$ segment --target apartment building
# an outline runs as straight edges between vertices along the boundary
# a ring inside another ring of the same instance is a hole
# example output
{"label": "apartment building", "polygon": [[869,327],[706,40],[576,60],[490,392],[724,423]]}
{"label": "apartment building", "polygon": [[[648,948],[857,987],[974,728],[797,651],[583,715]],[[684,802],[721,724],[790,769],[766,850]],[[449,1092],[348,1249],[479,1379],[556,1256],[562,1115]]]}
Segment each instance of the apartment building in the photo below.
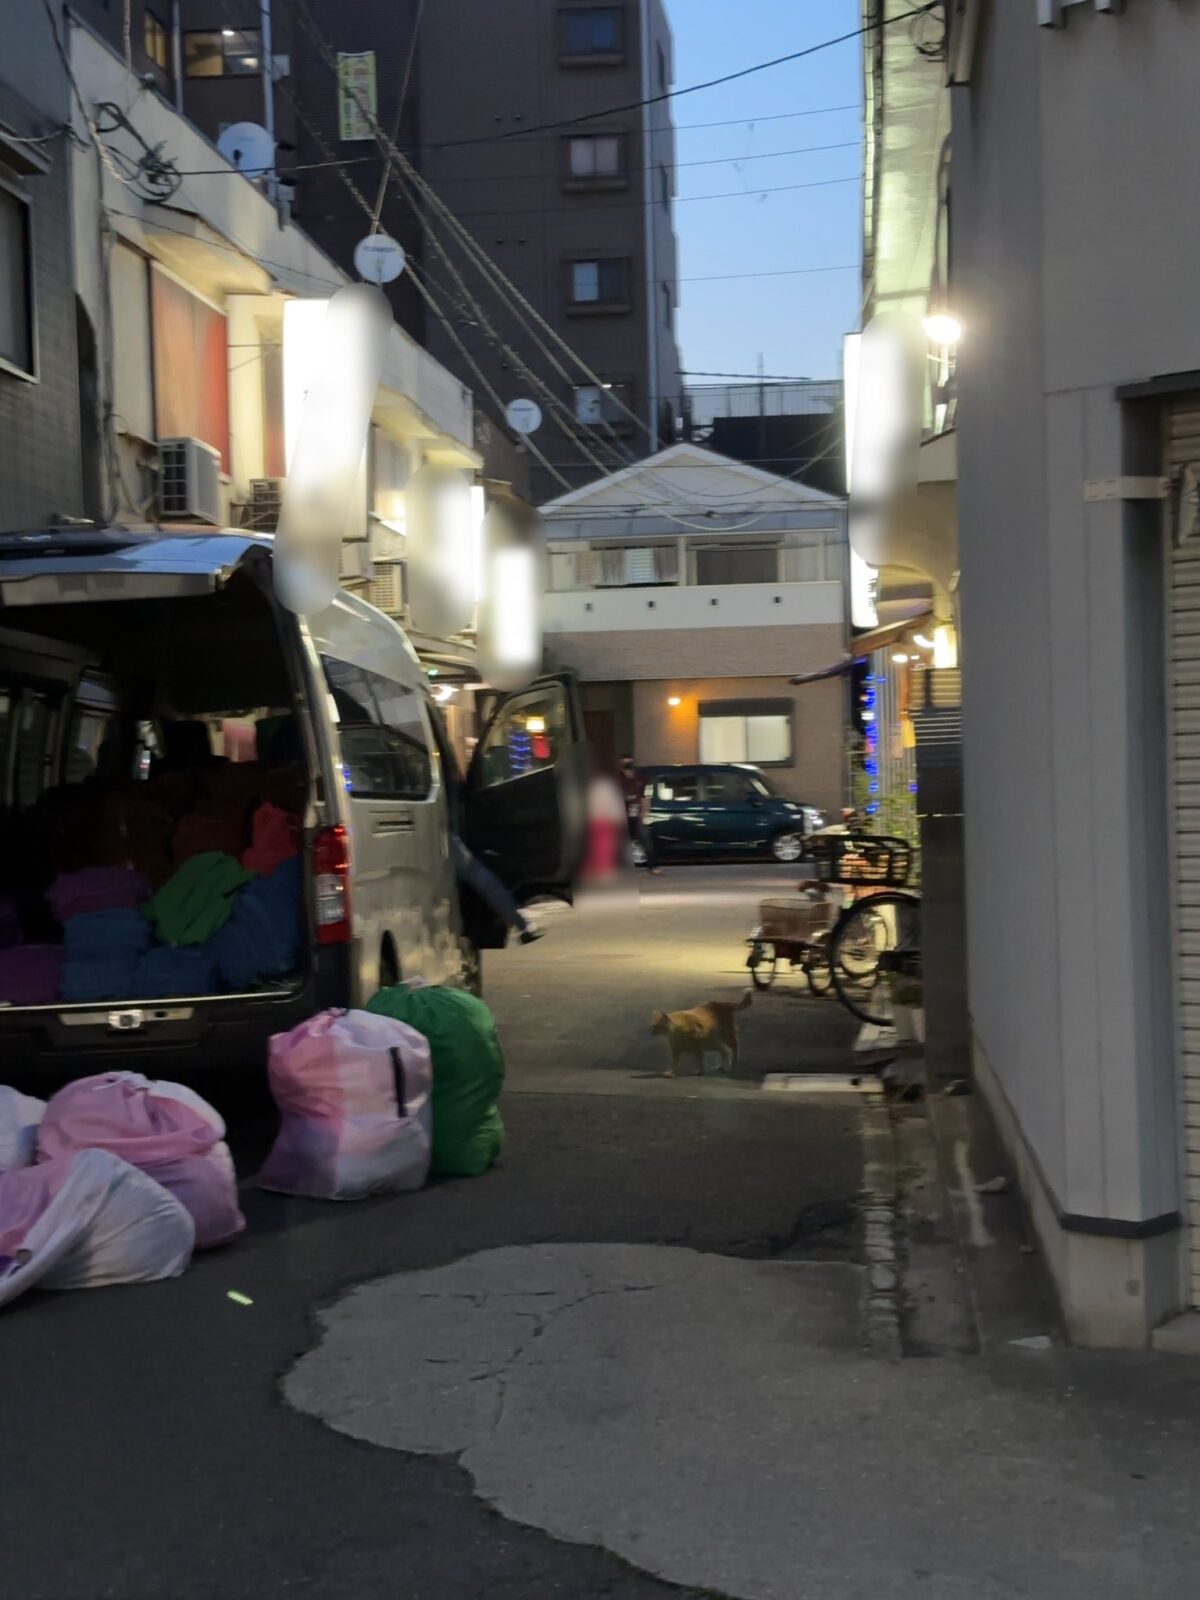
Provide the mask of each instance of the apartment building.
{"label": "apartment building", "polygon": [[683,442],[546,505],[550,590],[545,599],[545,642],[552,659],[579,672],[589,741],[601,766],[613,767],[621,754],[632,753],[640,764],[746,761],[765,766],[782,793],[835,814],[845,800],[845,686],[838,676],[797,687],[791,679],[841,661],[846,649],[846,545],[844,500]]}
{"label": "apartment building", "polygon": [[[464,0],[453,6],[427,7],[419,52],[422,173],[551,328],[583,358],[598,384],[572,365],[548,339],[568,375],[555,374],[513,319],[496,313],[495,332],[549,385],[558,412],[483,329],[465,319],[458,330],[501,398],[534,397],[546,416],[536,444],[574,486],[601,475],[574,442],[579,431],[603,461],[652,452],[675,441],[679,391],[676,339],[675,144],[669,103],[638,105],[672,86],[672,39],[661,0],[621,0],[599,5],[573,0],[531,0],[519,6],[498,5],[492,0]],[[429,348],[453,370],[463,371],[462,358],[444,327],[428,325]],[[534,486],[539,503],[562,491],[535,463]],[[429,272],[445,281],[446,268],[427,250]]]}

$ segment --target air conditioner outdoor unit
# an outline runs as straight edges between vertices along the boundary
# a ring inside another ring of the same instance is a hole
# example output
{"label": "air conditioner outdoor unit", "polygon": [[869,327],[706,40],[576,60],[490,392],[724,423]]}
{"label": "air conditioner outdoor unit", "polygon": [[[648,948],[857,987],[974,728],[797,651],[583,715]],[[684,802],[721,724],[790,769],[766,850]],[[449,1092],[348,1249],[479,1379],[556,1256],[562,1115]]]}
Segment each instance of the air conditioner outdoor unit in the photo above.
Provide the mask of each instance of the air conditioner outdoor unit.
{"label": "air conditioner outdoor unit", "polygon": [[221,495],[221,458],[219,452],[200,440],[189,437],[159,439],[159,512],[164,521],[201,521],[216,525],[222,522]]}
{"label": "air conditioner outdoor unit", "polygon": [[367,586],[366,597],[370,604],[390,615],[400,615],[404,608],[404,570],[402,562],[375,566],[375,575]]}
{"label": "air conditioner outdoor unit", "polygon": [[256,531],[274,532],[278,525],[284,482],[280,477],[250,480],[250,497],[243,511],[243,526]]}

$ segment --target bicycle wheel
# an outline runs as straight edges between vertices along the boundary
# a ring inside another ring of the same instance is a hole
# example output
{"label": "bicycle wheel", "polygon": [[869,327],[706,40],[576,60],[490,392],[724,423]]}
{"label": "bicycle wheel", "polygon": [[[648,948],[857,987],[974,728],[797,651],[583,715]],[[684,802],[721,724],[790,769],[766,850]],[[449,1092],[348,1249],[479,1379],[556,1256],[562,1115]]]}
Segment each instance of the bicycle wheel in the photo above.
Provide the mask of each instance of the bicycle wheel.
{"label": "bicycle wheel", "polygon": [[763,992],[771,987],[775,979],[778,956],[773,945],[767,946],[761,943],[754,943],[747,961],[754,987]]}
{"label": "bicycle wheel", "polygon": [[856,902],[842,913],[831,936],[829,960],[835,989],[843,1005],[860,1021],[882,1026],[890,1024],[893,1018],[891,991],[886,975],[894,971],[918,977],[920,956],[920,899],[914,894],[898,891],[871,895]]}

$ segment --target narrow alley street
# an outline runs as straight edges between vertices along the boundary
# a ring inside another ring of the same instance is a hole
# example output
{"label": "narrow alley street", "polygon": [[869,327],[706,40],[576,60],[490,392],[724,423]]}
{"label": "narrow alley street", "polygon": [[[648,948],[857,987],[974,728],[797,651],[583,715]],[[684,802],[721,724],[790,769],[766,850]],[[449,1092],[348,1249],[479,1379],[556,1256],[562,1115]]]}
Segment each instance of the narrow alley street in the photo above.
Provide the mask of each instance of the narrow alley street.
{"label": "narrow alley street", "polygon": [[[688,868],[641,885],[641,898],[544,914],[545,940],[494,958],[486,979],[510,1057],[506,1156],[489,1176],[344,1208],[243,1191],[250,1231],[234,1248],[204,1255],[180,1281],[95,1295],[32,1296],[9,1311],[3,1330],[7,1425],[22,1439],[23,1494],[0,1509],[7,1590],[28,1600],[227,1600],[293,1593],[319,1600],[644,1597],[705,1592],[762,1600],[889,1595],[1072,1597],[1164,1593],[1195,1569],[1196,1407],[1200,1386],[1191,1364],[1027,1350],[890,1361],[866,1348],[864,1310],[871,1258],[862,1189],[883,1101],[830,1081],[853,1036],[834,1004],[771,993],[741,1018],[745,1079],[660,1077],[662,1041],[648,1034],[649,1011],[740,991],[747,908],[781,876]],[[958,1301],[967,1296],[949,1240],[928,1220],[908,1226],[911,1263]],[[268,1133],[250,1095],[222,1094],[243,1179]],[[762,1090],[760,1073],[813,1068],[814,1093]],[[897,1130],[904,1187],[926,1135],[920,1117]],[[1131,1488],[1146,1501],[1145,1513],[1115,1515]]]}

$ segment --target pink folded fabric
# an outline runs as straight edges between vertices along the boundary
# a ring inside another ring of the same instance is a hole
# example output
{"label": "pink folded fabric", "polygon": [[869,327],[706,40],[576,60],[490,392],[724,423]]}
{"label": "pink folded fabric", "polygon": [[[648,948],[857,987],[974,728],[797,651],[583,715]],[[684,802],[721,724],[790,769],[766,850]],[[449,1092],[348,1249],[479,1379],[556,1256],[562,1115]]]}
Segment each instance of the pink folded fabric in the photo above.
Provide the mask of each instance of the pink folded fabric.
{"label": "pink folded fabric", "polygon": [[53,1004],[59,997],[64,952],[60,946],[42,945],[26,945],[0,950],[0,1001],[13,1005],[36,1005]]}
{"label": "pink folded fabric", "polygon": [[139,872],[124,866],[87,867],[59,875],[48,890],[46,898],[58,920],[65,923],[71,917],[99,911],[138,909],[150,896],[152,891],[147,879]]}

